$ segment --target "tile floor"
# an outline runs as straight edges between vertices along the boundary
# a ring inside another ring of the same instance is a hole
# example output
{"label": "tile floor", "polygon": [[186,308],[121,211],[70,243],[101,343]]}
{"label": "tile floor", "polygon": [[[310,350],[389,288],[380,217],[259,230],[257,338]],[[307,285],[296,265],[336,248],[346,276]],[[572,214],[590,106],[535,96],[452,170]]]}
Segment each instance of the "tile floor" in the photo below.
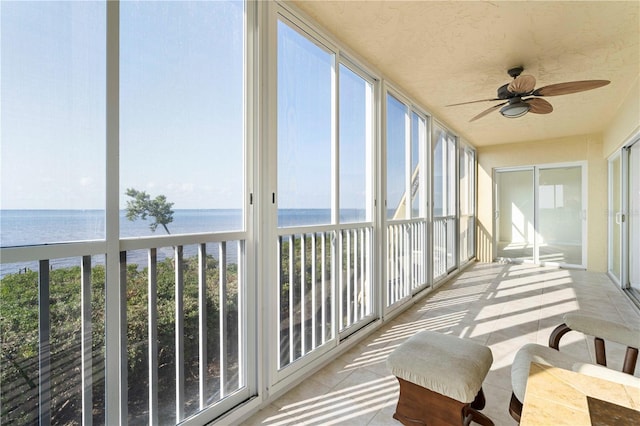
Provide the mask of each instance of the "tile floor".
{"label": "tile floor", "polygon": [[[388,372],[385,363],[386,356],[406,339],[421,330],[430,330],[470,338],[491,348],[494,362],[484,384],[487,405],[483,411],[499,426],[516,424],[507,412],[511,392],[510,369],[515,352],[525,343],[534,342],[546,345],[551,331],[561,322],[564,313],[578,310],[625,323],[640,324],[640,312],[608,278],[605,274],[525,265],[493,264],[477,263],[417,303],[317,373],[243,423],[248,426],[259,425],[401,425],[392,418],[398,394],[397,380]],[[578,333],[571,333],[563,338],[561,349],[591,360],[593,342]],[[609,365],[619,368],[625,348],[607,345]]]}

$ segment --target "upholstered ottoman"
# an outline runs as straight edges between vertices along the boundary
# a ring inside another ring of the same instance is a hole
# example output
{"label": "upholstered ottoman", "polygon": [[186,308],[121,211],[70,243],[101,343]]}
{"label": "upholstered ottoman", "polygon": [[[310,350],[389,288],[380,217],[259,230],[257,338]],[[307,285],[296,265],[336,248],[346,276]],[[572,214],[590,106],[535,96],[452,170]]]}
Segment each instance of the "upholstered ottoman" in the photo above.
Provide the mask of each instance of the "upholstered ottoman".
{"label": "upholstered ottoman", "polygon": [[467,425],[472,421],[484,425],[494,425],[491,420],[477,411],[484,408],[485,403],[482,384],[491,366],[493,360],[491,350],[487,347],[471,340],[429,331],[422,331],[407,340],[392,352],[387,359],[387,366],[398,379],[400,386],[400,393],[395,413],[393,417],[405,425],[426,425],[430,426],[449,425]]}

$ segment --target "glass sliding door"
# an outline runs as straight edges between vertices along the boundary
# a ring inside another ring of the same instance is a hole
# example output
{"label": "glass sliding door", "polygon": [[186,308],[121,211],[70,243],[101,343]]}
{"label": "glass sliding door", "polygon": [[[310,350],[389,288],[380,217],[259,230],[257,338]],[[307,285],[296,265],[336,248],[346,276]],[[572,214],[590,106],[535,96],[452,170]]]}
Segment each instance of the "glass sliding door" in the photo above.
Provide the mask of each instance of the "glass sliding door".
{"label": "glass sliding door", "polygon": [[582,171],[582,166],[540,169],[538,177],[539,262],[549,262],[562,264],[583,265],[583,228]]}
{"label": "glass sliding door", "polygon": [[534,260],[535,229],[534,220],[534,169],[525,170],[497,171],[495,176],[497,188],[496,199],[496,227],[497,257],[504,259]]}
{"label": "glass sliding door", "polygon": [[277,214],[273,223],[275,256],[271,260],[274,269],[277,305],[272,318],[277,332],[276,375],[282,378],[334,347],[339,340],[358,330],[374,318],[374,300],[372,273],[373,229],[373,190],[374,80],[345,58],[337,58],[336,52],[312,35],[304,25],[291,17],[283,15],[277,20],[277,127],[275,167],[271,172],[276,181],[277,189],[271,200]]}
{"label": "glass sliding door", "polygon": [[426,159],[426,133],[427,125],[426,118],[414,111],[408,104],[387,92],[386,179],[387,209],[386,240],[387,273],[386,306],[389,307],[406,299],[421,288],[428,284],[426,254],[427,229],[426,222],[426,175],[424,166]]}
{"label": "glass sliding door", "polygon": [[636,142],[628,151],[628,174],[629,198],[628,202],[629,210],[628,219],[629,217],[628,234],[629,242],[628,246],[629,286],[639,294],[640,290],[640,262],[637,261],[640,259],[640,142]]}
{"label": "glass sliding door", "polygon": [[332,146],[334,142],[333,75],[335,67],[335,55],[303,35],[294,27],[283,21],[278,21],[277,108],[278,112],[277,133],[277,226],[279,230],[277,242],[278,298],[278,368],[283,368],[332,339],[335,331],[331,310],[334,295],[332,282],[336,273],[332,255],[336,247],[332,244],[334,232],[331,228],[316,228],[332,223]]}
{"label": "glass sliding door", "polygon": [[438,280],[457,267],[458,260],[456,255],[457,215],[457,138],[437,123],[433,128],[433,193],[433,279]]}
{"label": "glass sliding door", "polygon": [[637,260],[640,256],[640,143],[637,138],[635,141],[624,147],[609,159],[609,167],[608,184],[609,194],[608,207],[609,211],[608,226],[608,270],[609,276],[620,284],[621,288],[628,290],[633,299],[640,304],[640,264]]}
{"label": "glass sliding door", "polygon": [[495,174],[496,190],[496,236],[497,258],[507,260],[530,261],[537,263],[578,266],[584,266],[586,220],[584,212],[585,198],[583,184],[583,167],[579,164],[572,165],[537,166],[518,169],[497,170]]}
{"label": "glass sliding door", "polygon": [[621,254],[622,244],[622,219],[623,215],[622,194],[621,155],[618,152],[613,158],[609,160],[609,210],[608,221],[609,239],[608,243],[609,247],[608,252],[608,272],[619,283],[621,282],[622,264]]}
{"label": "glass sliding door", "polygon": [[[251,209],[247,208],[249,174],[246,71],[251,68],[247,62],[247,19],[251,8],[238,1],[197,2],[121,1],[119,12],[119,138],[119,186],[121,267],[127,291],[126,313],[128,325],[128,421],[133,424],[177,423],[214,405],[220,414],[247,398],[252,391],[252,358],[255,351],[250,335],[252,310],[249,306],[251,290],[249,252]],[[174,238],[164,243],[157,242],[158,235]]]}
{"label": "glass sliding door", "polygon": [[475,152],[469,146],[462,146],[459,151],[459,212],[460,216],[459,221],[459,260],[461,264],[466,262],[475,256]]}

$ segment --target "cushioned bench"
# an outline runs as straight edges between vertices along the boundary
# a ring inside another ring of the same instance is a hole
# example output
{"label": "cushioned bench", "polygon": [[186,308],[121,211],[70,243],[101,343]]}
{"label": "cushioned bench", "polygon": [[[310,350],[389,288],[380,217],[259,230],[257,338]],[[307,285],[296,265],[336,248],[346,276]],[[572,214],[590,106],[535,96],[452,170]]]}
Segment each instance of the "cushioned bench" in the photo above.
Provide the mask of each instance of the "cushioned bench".
{"label": "cushioned bench", "polygon": [[429,331],[422,331],[407,340],[392,352],[387,359],[387,366],[398,379],[400,386],[400,394],[395,413],[393,417],[405,425],[466,425],[472,421],[484,425],[494,425],[491,420],[477,411],[483,409],[485,403],[482,384],[491,366],[493,360],[491,350],[487,347],[471,340]]}

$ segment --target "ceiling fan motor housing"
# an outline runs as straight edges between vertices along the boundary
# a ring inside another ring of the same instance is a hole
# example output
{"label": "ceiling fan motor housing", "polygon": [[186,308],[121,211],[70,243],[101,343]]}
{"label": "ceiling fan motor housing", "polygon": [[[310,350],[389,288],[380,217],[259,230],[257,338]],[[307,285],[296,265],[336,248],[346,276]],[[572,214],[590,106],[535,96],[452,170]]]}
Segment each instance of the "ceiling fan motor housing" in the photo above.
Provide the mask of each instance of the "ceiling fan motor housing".
{"label": "ceiling fan motor housing", "polygon": [[506,84],[498,88],[497,93],[497,97],[500,99],[509,99],[515,96],[514,94],[508,91],[508,84]]}

